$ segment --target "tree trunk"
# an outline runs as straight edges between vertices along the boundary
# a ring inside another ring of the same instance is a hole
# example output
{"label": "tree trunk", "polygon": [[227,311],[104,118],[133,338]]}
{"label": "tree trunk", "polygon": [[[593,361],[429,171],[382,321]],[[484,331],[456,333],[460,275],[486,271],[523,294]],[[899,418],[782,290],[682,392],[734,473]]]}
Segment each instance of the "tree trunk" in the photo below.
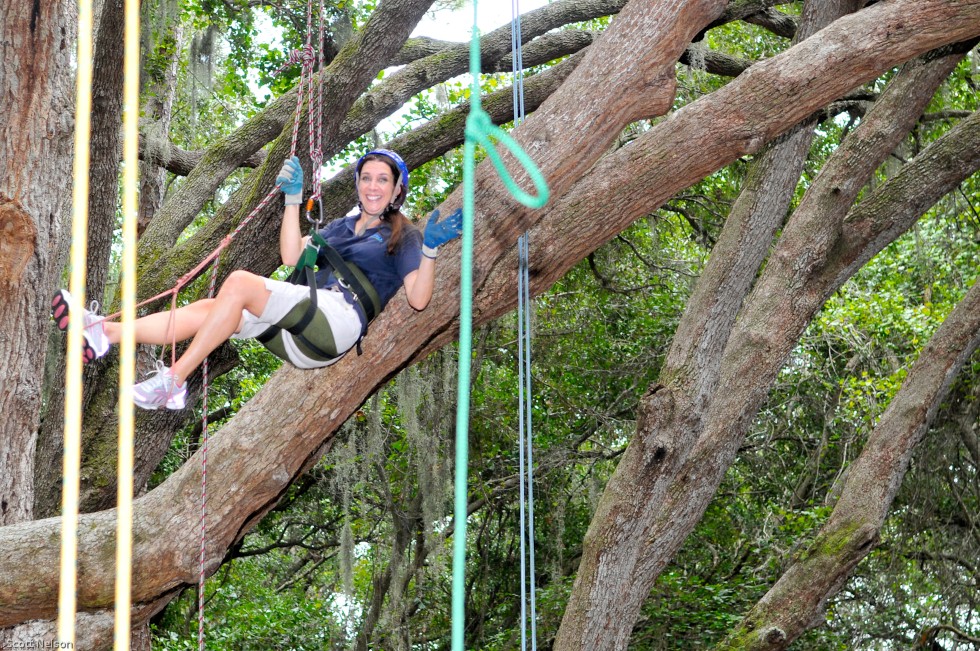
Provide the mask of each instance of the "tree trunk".
{"label": "tree trunk", "polygon": [[0,526],[29,519],[33,511],[34,450],[40,415],[50,289],[60,272],[59,259],[66,192],[69,186],[72,148],[72,51],[76,22],[71,2],[54,1],[41,3],[8,2],[0,6],[0,127],[0,323],[4,324],[0,340],[4,387],[0,394]]}
{"label": "tree trunk", "polygon": [[[813,292],[803,278],[790,287],[772,289],[763,309],[738,314],[739,327],[728,337],[735,312],[716,310],[715,303],[742,302],[739,294],[717,282],[717,290],[702,294],[701,283],[713,283],[715,274],[705,274],[676,333],[659,383],[641,400],[637,432],[606,489],[586,537],[582,563],[555,649],[576,649],[584,646],[615,648],[610,640],[618,631],[618,644],[625,644],[633,621],[622,622],[625,601],[627,612],[637,612],[656,578],[700,519],[784,359],[819,305],[782,314],[771,302]],[[878,5],[843,19],[780,56],[803,51],[834,38],[852,23],[873,18],[882,6]],[[825,246],[829,236],[789,239],[799,247],[784,259],[793,270]],[[844,204],[840,220],[855,195],[836,187],[830,194]],[[861,187],[865,181],[859,170],[847,168],[847,181]],[[898,141],[882,146],[879,157],[867,160],[873,170]],[[726,88],[749,82],[746,76],[763,71],[760,63]],[[824,210],[812,218],[822,224],[838,222]],[[908,15],[895,15],[893,23],[885,20],[885,30],[903,22]],[[725,231],[740,228],[737,222],[725,226],[720,242],[731,236]],[[852,70],[860,68],[855,49],[850,49]],[[889,133],[899,140],[907,133],[900,126]],[[771,256],[765,276],[777,273]],[[807,218],[798,210],[793,220],[800,222]],[[739,259],[725,262],[734,270]],[[768,249],[768,239],[755,244]],[[751,286],[743,283],[741,297]],[[834,288],[844,281],[835,277]],[[787,240],[788,226],[781,240]]]}
{"label": "tree trunk", "polygon": [[[177,70],[183,45],[183,24],[176,19],[160,38],[160,42],[155,45],[154,56],[163,59],[167,65],[152,70],[162,74],[149,76],[145,65],[142,75],[149,96],[142,113],[150,122],[141,135],[141,141],[144,145],[148,138],[154,143],[168,145],[173,103],[176,92],[177,80]],[[144,160],[140,164],[140,198],[138,220],[138,231],[140,235],[162,206],[164,198],[166,172],[163,166]]]}
{"label": "tree trunk", "polygon": [[[122,0],[104,0],[102,13],[97,21],[98,29],[94,47],[92,98],[92,115],[90,143],[90,193],[89,198],[88,245],[86,259],[86,297],[101,304],[105,302],[113,233],[116,225],[118,198],[123,80],[124,13]],[[53,392],[46,407],[46,415],[37,436],[34,504],[38,517],[46,517],[59,512],[61,499],[61,478],[49,469],[60,465],[63,454],[63,428],[64,392]],[[91,398],[105,370],[105,363],[86,365],[83,380],[83,411]],[[63,353],[59,348],[56,358],[49,361],[57,368],[57,376],[64,376]]]}

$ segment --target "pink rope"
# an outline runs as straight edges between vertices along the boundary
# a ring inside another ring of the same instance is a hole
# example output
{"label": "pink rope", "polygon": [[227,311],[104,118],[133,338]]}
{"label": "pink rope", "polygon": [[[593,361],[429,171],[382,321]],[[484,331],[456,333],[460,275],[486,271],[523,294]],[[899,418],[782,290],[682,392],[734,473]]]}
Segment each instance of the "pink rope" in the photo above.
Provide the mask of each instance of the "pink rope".
{"label": "pink rope", "polygon": [[[201,505],[200,522],[201,534],[200,557],[200,569],[198,589],[199,616],[198,621],[198,641],[199,651],[204,651],[204,629],[205,625],[204,606],[204,595],[206,556],[207,490],[207,461],[209,438],[208,379],[209,375],[209,356],[203,360],[202,371],[203,378],[202,401],[202,427],[201,452]],[[218,265],[213,264],[208,294],[213,296],[216,283]]]}
{"label": "pink rope", "polygon": [[[304,48],[291,51],[286,62],[276,73],[280,72],[290,65],[302,64],[300,79],[297,88],[297,102],[293,127],[290,157],[296,155],[299,129],[305,87],[308,93],[310,154],[313,167],[313,194],[311,200],[320,198],[322,156],[322,86],[324,23],[324,9],[323,0],[319,3],[319,64],[320,74],[317,86],[315,119],[313,114],[314,100],[313,78],[314,56],[312,44],[312,0],[308,0],[306,42]],[[202,367],[203,382],[202,389],[201,493],[200,531],[201,535],[198,595],[198,651],[205,651],[205,640],[204,588],[206,576],[207,504],[207,458],[209,438],[208,405],[209,381],[209,358],[205,358]],[[171,318],[171,332],[175,333],[174,317],[177,293],[181,287],[193,280],[209,264],[213,264],[209,289],[209,297],[214,297],[218,265],[218,257],[234,238],[278,194],[280,187],[278,183],[236,228],[232,233],[225,237],[217,248],[192,270],[180,278],[173,289],[145,301],[142,305],[172,293]],[[175,361],[176,340],[171,347],[172,366]]]}

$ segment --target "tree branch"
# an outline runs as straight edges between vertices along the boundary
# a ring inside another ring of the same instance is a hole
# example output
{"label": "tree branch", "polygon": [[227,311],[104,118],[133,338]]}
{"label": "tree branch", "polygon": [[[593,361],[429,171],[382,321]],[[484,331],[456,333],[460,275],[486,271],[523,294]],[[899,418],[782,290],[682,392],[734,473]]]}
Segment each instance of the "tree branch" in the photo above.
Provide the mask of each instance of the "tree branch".
{"label": "tree branch", "polygon": [[797,28],[797,22],[793,17],[785,14],[771,7],[769,7],[761,11],[746,16],[743,20],[748,23],[762,27],[775,34],[784,38],[790,39],[794,38]]}
{"label": "tree branch", "polygon": [[870,436],[864,450],[851,466],[840,498],[828,521],[807,550],[803,552],[759,603],[750,610],[740,627],[721,644],[720,648],[768,649],[783,648],[809,627],[826,601],[846,579],[852,570],[877,544],[881,527],[907,468],[913,450],[926,434],[953,380],[980,344],[980,283],[976,283],[927,344]]}
{"label": "tree branch", "polygon": [[[146,130],[141,129],[141,136],[139,140],[139,154],[140,160],[163,168],[176,176],[188,176],[206,155],[206,151],[188,151],[177,146],[168,140],[158,140],[147,136]],[[237,162],[237,167],[257,168],[265,161],[266,153],[259,149],[243,160]]]}

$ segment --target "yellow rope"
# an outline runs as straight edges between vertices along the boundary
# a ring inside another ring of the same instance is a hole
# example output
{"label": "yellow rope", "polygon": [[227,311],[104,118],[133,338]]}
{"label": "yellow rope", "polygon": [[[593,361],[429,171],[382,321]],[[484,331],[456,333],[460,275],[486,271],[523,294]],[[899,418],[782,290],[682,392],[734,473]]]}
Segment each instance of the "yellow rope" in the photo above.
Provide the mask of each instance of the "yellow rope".
{"label": "yellow rope", "polygon": [[[124,108],[123,252],[122,257],[122,332],[120,369],[118,462],[115,642],[116,651],[128,651],[130,640],[134,420],[132,390],[135,378],[135,308],[136,272],[135,257],[138,175],[139,55],[139,0],[126,0]],[[61,558],[59,600],[58,639],[65,647],[74,648],[77,601],[77,532],[79,505],[82,391],[83,310],[70,310],[66,366]],[[73,204],[70,291],[81,307],[86,303],[85,289],[88,215],[93,39],[92,0],[79,0],[79,14],[74,152]]]}
{"label": "yellow rope", "polygon": [[115,651],[128,651],[130,646],[130,633],[133,495],[134,421],[133,387],[135,380],[136,248],[138,206],[139,34],[139,0],[126,0],[125,7],[124,79],[123,214],[122,235],[121,286],[122,302],[118,412],[119,424],[118,447],[117,530],[114,644]]}
{"label": "yellow rope", "polygon": [[[61,557],[59,599],[58,640],[64,645],[74,649],[75,635],[77,539],[80,461],[82,372],[83,310],[78,309],[69,311],[65,405]],[[70,292],[76,297],[79,305],[85,305],[85,289],[89,180],[89,147],[91,118],[92,44],[93,21],[91,0],[78,0],[79,14],[76,94],[76,115],[74,145],[74,164]]]}

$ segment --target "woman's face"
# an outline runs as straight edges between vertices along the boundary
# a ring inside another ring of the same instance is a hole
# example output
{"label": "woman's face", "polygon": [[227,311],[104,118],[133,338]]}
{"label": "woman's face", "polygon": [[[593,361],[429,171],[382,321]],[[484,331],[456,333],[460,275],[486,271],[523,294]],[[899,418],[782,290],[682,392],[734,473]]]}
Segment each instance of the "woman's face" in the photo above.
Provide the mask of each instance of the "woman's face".
{"label": "woman's face", "polygon": [[394,199],[396,192],[396,178],[389,165],[382,161],[376,160],[368,160],[362,165],[357,185],[358,197],[362,207],[362,211],[370,216],[380,216]]}

